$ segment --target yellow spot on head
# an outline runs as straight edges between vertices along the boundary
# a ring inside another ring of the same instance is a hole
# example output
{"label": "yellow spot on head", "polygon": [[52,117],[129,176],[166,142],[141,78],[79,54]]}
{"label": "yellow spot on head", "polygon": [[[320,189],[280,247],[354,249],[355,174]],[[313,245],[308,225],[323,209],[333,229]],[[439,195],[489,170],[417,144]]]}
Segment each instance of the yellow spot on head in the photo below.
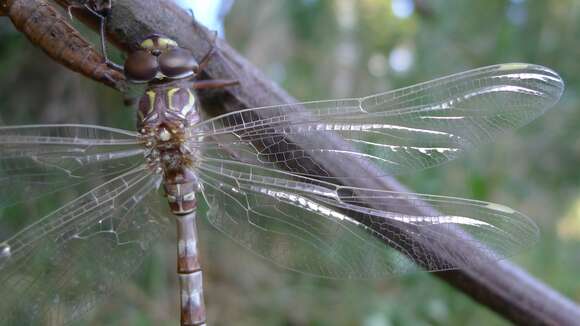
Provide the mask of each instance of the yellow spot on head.
{"label": "yellow spot on head", "polygon": [[164,49],[176,47],[178,46],[176,42],[169,38],[163,37],[158,39],[158,44],[160,49]]}
{"label": "yellow spot on head", "polygon": [[145,49],[150,50],[154,48],[154,43],[152,39],[151,38],[147,38],[149,39],[146,39],[140,44],[141,48]]}
{"label": "yellow spot on head", "polygon": [[169,49],[178,47],[177,42],[169,38],[157,35],[153,35],[143,40],[140,44],[140,47],[145,50],[150,51],[161,51]]}

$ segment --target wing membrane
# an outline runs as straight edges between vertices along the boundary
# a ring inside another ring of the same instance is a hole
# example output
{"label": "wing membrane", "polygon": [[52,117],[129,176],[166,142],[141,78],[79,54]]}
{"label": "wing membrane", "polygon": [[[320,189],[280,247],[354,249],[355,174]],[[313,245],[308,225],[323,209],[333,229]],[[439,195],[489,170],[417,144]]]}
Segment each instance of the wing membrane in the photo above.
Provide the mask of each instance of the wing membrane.
{"label": "wing membrane", "polygon": [[[385,174],[405,173],[443,163],[471,148],[532,120],[554,104],[562,93],[563,83],[557,74],[544,67],[522,64],[507,64],[478,69],[402,89],[358,99],[304,103],[251,109],[224,115],[199,124],[188,130],[192,145],[205,151],[198,168],[204,196],[210,208],[209,219],[211,224],[247,248],[282,266],[309,274],[337,278],[371,278],[398,274],[414,268],[413,261],[430,271],[452,269],[508,257],[532,244],[537,238],[537,227],[522,214],[500,205],[469,200],[338,186],[314,178],[348,177],[328,172],[319,159],[347,167],[355,161],[382,166]],[[162,226],[151,209],[140,203],[159,185],[160,177],[149,173],[142,165],[144,151],[135,133],[94,126],[55,125],[41,126],[0,127],[0,211],[0,222],[10,225],[0,229],[0,260],[0,321],[4,324],[61,324],[69,322],[90,308],[96,300],[136,267]],[[79,191],[86,193],[7,239],[7,230],[25,223],[18,218],[40,212],[54,194],[58,193],[58,202]],[[325,137],[336,134],[345,141],[328,142]],[[281,166],[294,174],[273,169]],[[24,201],[34,200],[37,205],[25,205]]]}
{"label": "wing membrane", "polygon": [[104,127],[76,125],[30,125],[28,126],[16,126],[0,127],[0,209],[11,206],[21,200],[31,200],[49,194],[90,183],[97,185],[136,167],[143,163],[143,149],[139,144],[135,133]]}
{"label": "wing membrane", "polygon": [[[500,133],[526,124],[555,104],[563,92],[563,82],[557,74],[545,67],[527,64],[503,64],[469,71],[381,94],[355,99],[302,103],[249,109],[223,115],[194,126],[191,131],[192,139],[206,141],[199,145],[209,152],[226,148],[236,156],[224,154],[223,159],[233,158],[249,162],[256,162],[267,167],[277,166],[304,176],[319,177],[347,177],[326,171],[313,158],[338,165],[347,166],[358,160],[365,164],[373,163],[382,167],[385,174],[406,173],[440,164],[453,159],[465,151],[493,139]],[[337,143],[327,140],[330,133],[341,136],[345,140]],[[252,148],[247,147],[246,142],[251,142]],[[293,145],[298,140],[300,147]]]}
{"label": "wing membrane", "polygon": [[152,241],[156,239],[163,228],[162,221],[156,217],[149,205],[143,205],[144,198],[150,195],[159,185],[160,177],[152,174],[144,168],[138,168],[121,175],[79,197],[0,243],[0,285],[0,295],[3,299],[0,303],[0,320],[2,325],[59,325],[66,324],[81,316],[93,306],[102,296],[110,291],[139,265]]}
{"label": "wing membrane", "polygon": [[[203,192],[210,209],[209,214],[210,223],[243,246],[283,267],[313,275],[336,278],[373,278],[399,274],[415,268],[413,260],[426,270],[435,271],[464,267],[508,257],[528,247],[536,241],[538,233],[535,224],[522,214],[501,205],[455,198],[343,187],[245,163],[206,158],[200,167],[200,176],[204,184]],[[465,248],[475,248],[471,252]],[[460,253],[470,252],[469,256]],[[462,248],[456,252],[453,248]]]}

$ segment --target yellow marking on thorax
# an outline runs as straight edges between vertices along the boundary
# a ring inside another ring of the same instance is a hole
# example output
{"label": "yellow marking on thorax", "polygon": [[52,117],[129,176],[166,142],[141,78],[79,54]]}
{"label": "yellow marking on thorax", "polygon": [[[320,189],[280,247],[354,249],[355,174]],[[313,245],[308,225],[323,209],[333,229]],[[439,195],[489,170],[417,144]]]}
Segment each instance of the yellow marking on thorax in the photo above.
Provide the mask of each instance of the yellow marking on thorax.
{"label": "yellow marking on thorax", "polygon": [[188,106],[187,104],[186,110],[183,111],[188,113],[194,108],[195,104],[195,97],[193,93],[192,93],[190,89],[187,89],[187,90],[189,97]]}
{"label": "yellow marking on thorax", "polygon": [[173,95],[181,89],[179,88],[173,88],[167,91],[168,102],[168,106],[170,110],[174,111],[178,111],[173,105]]}
{"label": "yellow marking on thorax", "polygon": [[188,89],[186,89],[186,90],[188,94],[189,98],[188,102],[186,106],[182,108],[178,108],[174,107],[173,102],[173,98],[174,94],[180,90],[182,88],[173,88],[167,91],[168,101],[168,105],[169,109],[173,111],[177,111],[184,114],[188,113],[191,111],[195,104],[195,98],[193,93]]}
{"label": "yellow marking on thorax", "polygon": [[146,93],[149,99],[149,109],[147,113],[147,115],[148,115],[154,111],[156,96],[157,95],[155,91],[151,90],[150,90],[146,92]]}

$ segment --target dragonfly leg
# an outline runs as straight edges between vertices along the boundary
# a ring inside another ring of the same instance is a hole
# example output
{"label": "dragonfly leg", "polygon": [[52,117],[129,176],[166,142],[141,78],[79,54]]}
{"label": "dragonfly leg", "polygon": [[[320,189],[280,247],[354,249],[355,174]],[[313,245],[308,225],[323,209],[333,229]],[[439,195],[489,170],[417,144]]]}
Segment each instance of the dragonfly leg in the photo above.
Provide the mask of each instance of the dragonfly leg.
{"label": "dragonfly leg", "polygon": [[212,89],[225,88],[225,87],[238,85],[241,83],[237,80],[219,79],[215,79],[211,80],[202,80],[194,81],[192,84],[192,88],[197,90],[206,89]]}
{"label": "dragonfly leg", "polygon": [[215,54],[216,50],[216,46],[215,46],[217,38],[217,31],[215,31],[213,36],[210,42],[210,50],[204,55],[200,61],[200,62],[197,67],[194,68],[194,72],[196,76],[197,75],[203,71],[208,65],[212,55]]}
{"label": "dragonfly leg", "polygon": [[102,53],[105,59],[105,64],[111,68],[118,71],[123,72],[123,66],[116,63],[109,59],[107,50],[105,30],[107,17],[108,17],[111,11],[112,7],[112,0],[104,0],[100,1],[91,1],[90,3],[78,4],[72,4],[67,7],[68,13],[72,21],[72,9],[79,9],[86,10],[99,19],[99,24],[100,44]]}
{"label": "dragonfly leg", "polygon": [[73,16],[72,11],[74,9],[85,9],[85,5],[82,5],[74,3],[69,5],[68,5],[66,9],[67,12],[70,20],[72,21],[73,20]]}
{"label": "dragonfly leg", "polygon": [[195,15],[193,9],[189,8],[188,10],[192,18],[192,24],[195,24]]}

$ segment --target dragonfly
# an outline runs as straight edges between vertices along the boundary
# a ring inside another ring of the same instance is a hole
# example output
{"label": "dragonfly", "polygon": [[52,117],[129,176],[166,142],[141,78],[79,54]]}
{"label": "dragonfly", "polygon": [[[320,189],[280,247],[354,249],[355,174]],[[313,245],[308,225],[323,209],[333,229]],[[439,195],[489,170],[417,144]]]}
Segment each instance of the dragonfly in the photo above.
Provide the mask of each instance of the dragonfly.
{"label": "dragonfly", "polygon": [[[471,70],[388,92],[357,98],[288,104],[246,109],[206,119],[202,118],[197,89],[243,87],[231,80],[196,80],[216,50],[214,46],[199,62],[185,49],[168,37],[150,34],[128,57],[123,67],[128,80],[148,84],[137,108],[137,129],[132,131],[88,124],[0,126],[0,299],[0,324],[68,324],[81,317],[133,273],[152,248],[174,223],[177,229],[177,272],[180,285],[181,325],[206,325],[202,272],[197,243],[197,208],[207,206],[203,217],[218,230],[242,246],[277,265],[312,276],[342,279],[384,278],[415,270],[416,265],[429,272],[460,268],[476,268],[477,264],[506,258],[530,247],[538,239],[538,229],[533,221],[521,213],[500,204],[458,198],[346,186],[340,181],[347,177],[325,168],[320,159],[351,167],[355,161],[381,168],[374,178],[414,172],[444,163],[508,131],[527,124],[557,103],[565,87],[556,72],[539,65],[520,63],[501,64]],[[450,247],[474,247],[469,256],[456,256]],[[341,146],[319,141],[328,134],[342,137]],[[44,214],[47,204],[64,201],[62,207]],[[40,215],[31,223],[20,222],[25,216]],[[18,228],[17,232],[6,234],[6,223]],[[308,139],[297,146],[290,139]],[[169,214],[158,203],[166,201]]]}

